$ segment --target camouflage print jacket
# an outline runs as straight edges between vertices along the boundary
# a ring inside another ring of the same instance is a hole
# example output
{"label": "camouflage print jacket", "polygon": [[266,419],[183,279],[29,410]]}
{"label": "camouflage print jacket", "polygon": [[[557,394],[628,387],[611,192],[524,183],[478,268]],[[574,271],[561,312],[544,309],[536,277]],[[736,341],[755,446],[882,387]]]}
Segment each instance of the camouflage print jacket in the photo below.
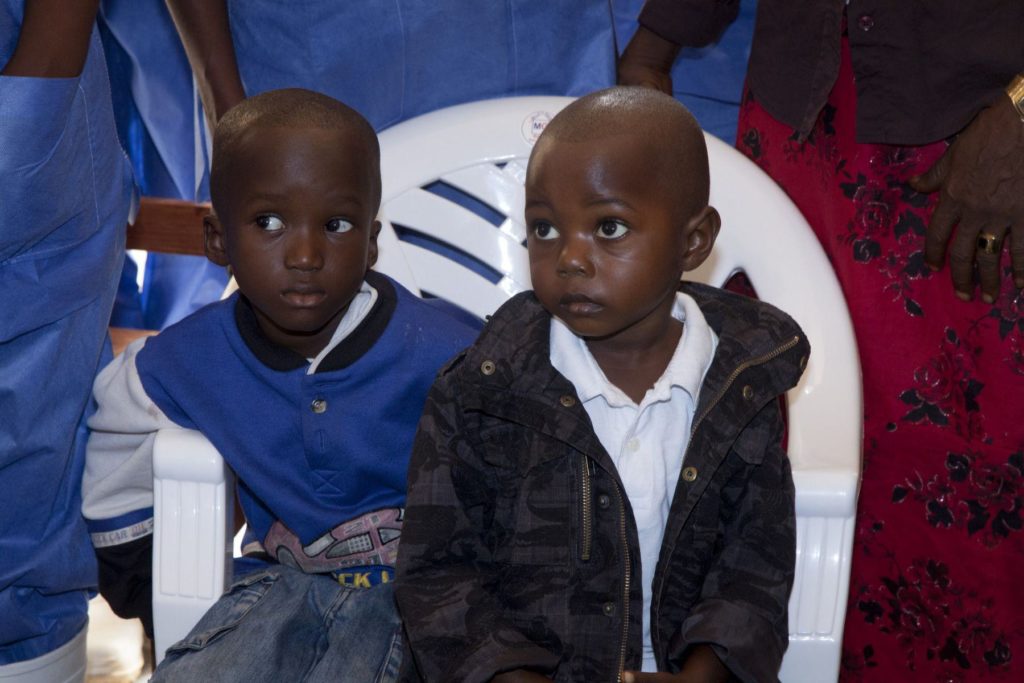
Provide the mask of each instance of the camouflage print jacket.
{"label": "camouflage print jacket", "polygon": [[[515,296],[492,317],[476,342],[441,371],[428,398],[411,459],[406,517],[398,559],[397,596],[420,673],[427,681],[489,681],[496,673],[523,668],[545,673],[556,681],[593,683],[618,680],[622,670],[640,668],[643,606],[638,539],[630,505],[611,459],[598,440],[572,385],[549,362],[549,316],[530,292]],[[719,337],[719,345],[700,394],[691,439],[672,505],[653,587],[652,641],[660,671],[678,671],[691,644],[710,643],[738,680],[751,683],[775,682],[787,641],[787,605],[795,563],[794,490],[789,462],[780,444],[783,428],[777,398],[797,382],[810,350],[802,331],[788,316],[763,303],[702,285],[684,284]]]}

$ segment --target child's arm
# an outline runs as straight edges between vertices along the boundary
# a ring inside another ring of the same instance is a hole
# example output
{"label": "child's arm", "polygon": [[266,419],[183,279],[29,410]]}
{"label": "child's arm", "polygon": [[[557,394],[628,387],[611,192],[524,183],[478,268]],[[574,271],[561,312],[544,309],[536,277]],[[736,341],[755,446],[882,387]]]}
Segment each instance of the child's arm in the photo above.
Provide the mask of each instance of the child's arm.
{"label": "child's arm", "polygon": [[464,435],[468,433],[456,404],[459,391],[444,375],[435,384],[427,400],[414,445],[409,476],[409,490],[398,561],[396,593],[417,665],[426,681],[458,681],[466,683],[485,683],[501,673],[552,672],[558,664],[559,656],[527,639],[515,625],[506,620],[496,595],[498,576],[489,540],[497,495],[484,463],[479,460]]}
{"label": "child's arm", "polygon": [[736,678],[747,683],[775,681],[787,643],[788,600],[793,581],[795,562],[795,495],[790,464],[781,444],[784,427],[778,405],[773,401],[764,408],[745,429],[747,438],[737,442],[722,467],[731,466],[735,471],[721,489],[720,548],[705,577],[701,596],[681,628],[678,639],[668,657],[670,664],[687,671],[696,645],[707,644]]}
{"label": "child's arm", "polygon": [[152,558],[153,492],[152,448],[157,429],[174,425],[147,396],[135,368],[135,357],[146,341],[142,339],[131,344],[100,373],[94,385],[94,395],[98,410],[89,420],[90,433],[88,438],[82,488],[83,510],[99,563],[99,589],[116,614],[126,618],[138,617],[142,620],[147,633],[152,636],[151,572]]}

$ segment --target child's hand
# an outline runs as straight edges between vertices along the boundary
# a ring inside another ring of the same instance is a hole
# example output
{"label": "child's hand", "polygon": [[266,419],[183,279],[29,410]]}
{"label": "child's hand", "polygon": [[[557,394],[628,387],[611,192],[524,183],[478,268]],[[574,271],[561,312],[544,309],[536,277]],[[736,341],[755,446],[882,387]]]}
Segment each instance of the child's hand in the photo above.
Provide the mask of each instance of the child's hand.
{"label": "child's hand", "polygon": [[632,671],[623,672],[622,683],[726,683],[729,677],[729,671],[718,657],[713,649],[708,645],[701,644],[694,646],[689,654],[681,671],[675,674],[665,673],[644,673]]}

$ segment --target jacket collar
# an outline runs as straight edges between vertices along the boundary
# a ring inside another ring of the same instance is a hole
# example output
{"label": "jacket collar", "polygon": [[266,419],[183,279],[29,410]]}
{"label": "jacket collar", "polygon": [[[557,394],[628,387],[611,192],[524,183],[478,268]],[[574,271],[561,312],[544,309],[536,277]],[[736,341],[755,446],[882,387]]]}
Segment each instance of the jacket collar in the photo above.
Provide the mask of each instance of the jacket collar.
{"label": "jacket collar", "polygon": [[[475,344],[466,351],[465,365],[474,376],[469,380],[483,388],[494,388],[520,395],[557,398],[567,390],[576,395],[571,384],[550,365],[550,315],[540,304],[532,292],[523,292],[512,298],[491,317]],[[701,391],[700,408],[707,405],[737,367],[771,354],[797,337],[804,338],[799,326],[787,315],[766,303],[698,283],[684,283],[680,289],[696,300],[706,320],[718,337],[719,343]],[[778,395],[795,385],[801,373],[798,358],[789,363],[784,359],[772,369],[772,385],[762,389]],[[494,363],[494,370],[489,375],[479,371],[486,360]]]}
{"label": "jacket collar", "polygon": [[[505,303],[487,322],[475,344],[467,349],[458,370],[460,379],[477,388],[463,398],[480,403],[473,407],[531,427],[563,441],[595,459],[610,462],[571,383],[550,365],[550,316],[532,292],[522,292]],[[803,330],[788,315],[765,302],[704,285],[686,283],[680,288],[694,299],[720,341],[702,387],[694,419],[694,431],[725,397],[743,389],[734,385],[745,367],[758,366],[757,401],[750,401],[752,410],[766,396],[775,397],[796,385],[809,349]],[[732,424],[737,421],[710,422],[721,443],[729,443],[742,424]]]}
{"label": "jacket collar", "polygon": [[809,349],[804,333],[793,319],[770,304],[754,299],[697,283],[685,283],[683,289],[696,299],[709,324],[719,337],[719,343],[714,359],[705,379],[694,420],[695,429],[701,416],[711,409],[736,378],[734,373],[754,364],[763,365],[768,371],[759,375],[761,382],[757,389],[761,395],[778,396],[796,385],[802,373]]}
{"label": "jacket collar", "polygon": [[[531,292],[523,292],[509,300],[490,319],[475,344],[468,349],[459,368],[461,379],[477,388],[466,399],[480,403],[476,407],[530,427],[563,441],[600,461],[611,462],[594,434],[587,413],[580,404],[573,385],[552,367],[550,360],[550,316]],[[734,383],[734,375],[747,364],[761,363],[766,371],[759,373],[758,395],[776,397],[795,385],[802,371],[800,358],[809,350],[805,338],[798,325],[784,313],[766,303],[697,283],[684,283],[681,289],[697,301],[709,325],[719,338],[718,347],[701,389],[694,425],[718,403]],[[733,425],[723,424],[714,427],[726,439]]]}

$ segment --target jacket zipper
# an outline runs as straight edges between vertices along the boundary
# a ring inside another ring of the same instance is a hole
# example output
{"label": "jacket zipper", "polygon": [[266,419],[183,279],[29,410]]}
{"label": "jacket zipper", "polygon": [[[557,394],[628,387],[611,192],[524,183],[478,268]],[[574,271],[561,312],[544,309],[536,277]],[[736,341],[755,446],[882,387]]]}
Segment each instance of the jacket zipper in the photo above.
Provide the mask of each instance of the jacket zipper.
{"label": "jacket zipper", "polygon": [[622,494],[617,484],[613,482],[613,486],[617,498],[620,515],[620,534],[624,556],[623,608],[623,619],[622,638],[620,648],[619,664],[616,679],[617,683],[621,683],[625,662],[627,646],[630,609],[631,562],[627,534],[625,512]]}
{"label": "jacket zipper", "polygon": [[737,366],[727,378],[725,383],[705,409],[694,422],[691,428],[690,436],[691,440],[700,424],[723,397],[733,383],[743,371],[751,367],[765,363],[793,348],[800,342],[800,336],[798,335],[778,347],[763,355],[746,361]]}
{"label": "jacket zipper", "polygon": [[591,460],[585,455],[581,455],[582,463],[581,484],[582,524],[583,522],[581,560],[585,562],[590,561],[592,546],[592,496],[591,473]]}

